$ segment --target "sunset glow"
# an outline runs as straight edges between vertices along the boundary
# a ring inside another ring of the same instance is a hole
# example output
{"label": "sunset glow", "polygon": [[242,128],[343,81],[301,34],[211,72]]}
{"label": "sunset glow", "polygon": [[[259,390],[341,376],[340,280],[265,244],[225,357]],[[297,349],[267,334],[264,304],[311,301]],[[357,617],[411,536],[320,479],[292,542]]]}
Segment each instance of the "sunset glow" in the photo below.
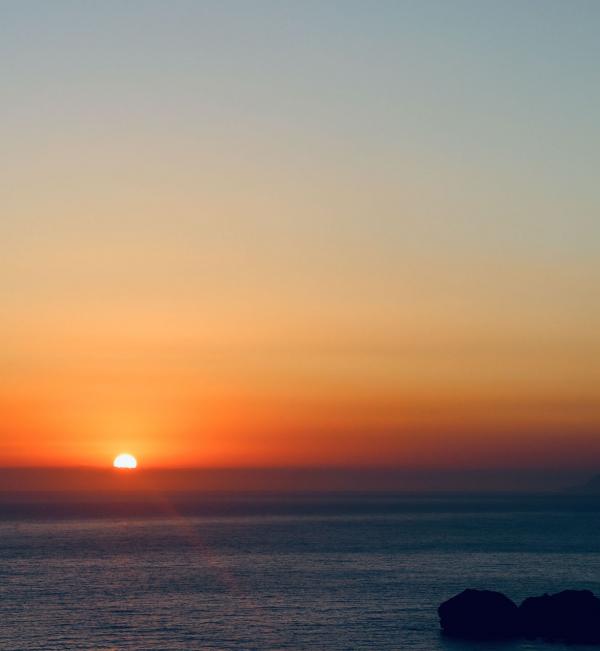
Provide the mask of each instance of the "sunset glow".
{"label": "sunset glow", "polygon": [[[5,161],[1,240],[0,466],[105,466],[119,448],[133,449],[149,467],[379,466],[428,467],[581,466],[600,462],[600,304],[596,298],[600,275],[597,110],[600,94],[596,24],[561,3],[530,18],[520,3],[348,3],[224,3],[143,3],[143,26],[136,3],[16,3],[3,21],[1,71],[10,96],[3,101],[0,134]],[[574,43],[557,54],[557,43]]]}

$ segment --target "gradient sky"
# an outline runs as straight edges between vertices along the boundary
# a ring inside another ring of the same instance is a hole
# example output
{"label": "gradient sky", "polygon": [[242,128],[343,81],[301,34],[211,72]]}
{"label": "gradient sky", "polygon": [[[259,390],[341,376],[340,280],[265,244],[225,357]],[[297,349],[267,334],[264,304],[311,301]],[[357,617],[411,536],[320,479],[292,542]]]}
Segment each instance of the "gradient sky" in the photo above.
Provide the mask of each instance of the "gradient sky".
{"label": "gradient sky", "polygon": [[0,465],[109,465],[117,452],[132,451],[145,466],[385,465],[409,467],[600,466],[600,217],[600,3],[593,1],[246,2],[16,1],[0,2],[0,156],[2,191],[0,222]]}

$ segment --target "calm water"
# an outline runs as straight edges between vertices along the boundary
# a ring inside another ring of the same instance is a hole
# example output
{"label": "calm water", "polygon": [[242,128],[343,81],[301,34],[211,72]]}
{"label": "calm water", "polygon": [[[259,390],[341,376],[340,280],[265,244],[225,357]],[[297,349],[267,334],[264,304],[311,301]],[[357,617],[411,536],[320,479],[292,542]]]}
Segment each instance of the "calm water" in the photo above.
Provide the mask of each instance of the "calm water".
{"label": "calm water", "polygon": [[0,505],[0,650],[65,649],[405,649],[459,651],[465,649],[542,649],[563,650],[562,646],[531,642],[483,645],[452,642],[439,636],[436,605],[466,587],[501,589],[517,601],[529,595],[571,587],[588,588],[600,594],[600,501],[592,499],[535,497],[407,497],[389,496],[355,497],[236,498],[230,495],[199,500],[167,498],[152,506],[119,502],[88,504]]}

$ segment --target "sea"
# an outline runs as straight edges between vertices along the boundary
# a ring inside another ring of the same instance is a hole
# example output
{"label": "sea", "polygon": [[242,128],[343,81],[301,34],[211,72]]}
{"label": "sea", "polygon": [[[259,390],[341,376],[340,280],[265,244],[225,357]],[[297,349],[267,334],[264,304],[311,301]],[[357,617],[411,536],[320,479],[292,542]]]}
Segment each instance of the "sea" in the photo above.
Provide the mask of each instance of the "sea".
{"label": "sea", "polygon": [[458,494],[383,494],[228,494],[82,497],[78,496],[22,496],[0,502],[0,649],[7,651],[62,650],[69,649],[120,650],[249,649],[476,651],[498,651],[588,649],[536,641],[481,643],[450,639],[441,634],[436,610],[439,603],[468,587],[501,590],[518,603],[525,597],[569,588],[590,589],[600,595],[600,498],[571,495]]}

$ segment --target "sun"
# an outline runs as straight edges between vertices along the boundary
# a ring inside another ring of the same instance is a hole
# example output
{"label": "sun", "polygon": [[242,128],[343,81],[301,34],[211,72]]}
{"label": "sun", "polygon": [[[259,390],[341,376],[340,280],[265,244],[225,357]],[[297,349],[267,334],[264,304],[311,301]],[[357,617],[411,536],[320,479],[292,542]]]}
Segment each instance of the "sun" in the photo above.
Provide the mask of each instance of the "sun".
{"label": "sun", "polygon": [[122,453],[115,458],[113,462],[113,467],[121,469],[135,469],[137,466],[137,462],[136,458],[132,455],[127,453]]}

